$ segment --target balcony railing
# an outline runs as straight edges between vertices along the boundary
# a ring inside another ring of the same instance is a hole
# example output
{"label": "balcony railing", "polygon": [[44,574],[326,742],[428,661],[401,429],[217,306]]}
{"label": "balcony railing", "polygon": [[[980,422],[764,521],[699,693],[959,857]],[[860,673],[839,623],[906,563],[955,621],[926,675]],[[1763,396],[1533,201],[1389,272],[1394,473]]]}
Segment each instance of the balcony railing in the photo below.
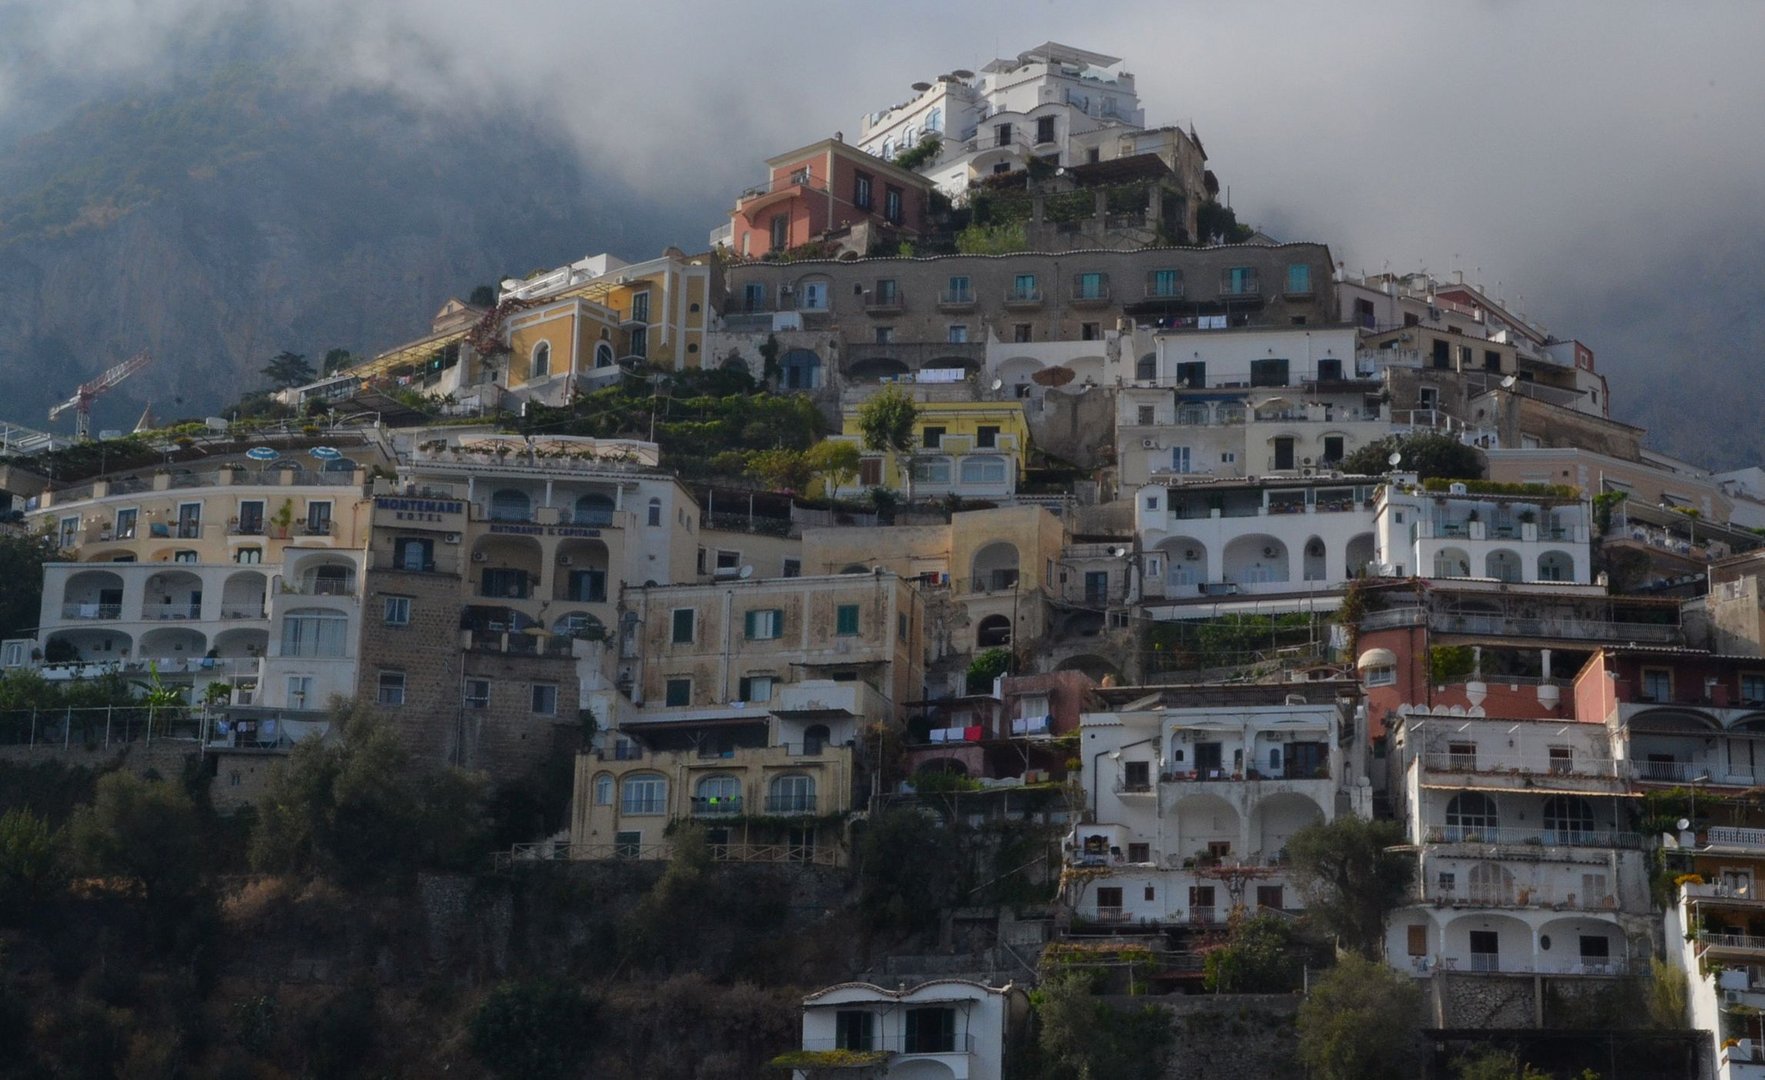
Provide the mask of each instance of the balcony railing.
{"label": "balcony railing", "polygon": [[260,604],[224,605],[221,611],[221,619],[226,620],[253,620],[266,618],[265,608]]}
{"label": "balcony railing", "polygon": [[1022,288],[1012,287],[1005,292],[1004,302],[1006,307],[1027,307],[1040,306],[1044,301],[1043,293],[1038,287]]}
{"label": "balcony railing", "polygon": [[[1547,755],[1507,754],[1486,755],[1431,752],[1423,755],[1423,768],[1428,771],[1464,773],[1504,773],[1564,776],[1584,776],[1618,778],[1620,774],[1619,761],[1608,757],[1577,755],[1568,759],[1552,758]],[[1503,682],[1501,678],[1493,678],[1492,682]]]}
{"label": "balcony railing", "polygon": [[142,608],[142,618],[150,620],[189,620],[201,618],[200,604],[186,602],[167,604],[144,604]]}
{"label": "balcony railing", "polygon": [[1736,934],[1701,932],[1698,936],[1698,943],[1701,948],[1754,951],[1765,953],[1765,937],[1745,934]]}
{"label": "balcony railing", "polygon": [[768,796],[765,802],[765,809],[768,814],[793,815],[810,814],[816,813],[817,801],[816,795],[797,795]]}
{"label": "balcony railing", "polygon": [[62,615],[63,619],[96,620],[116,619],[120,617],[121,605],[92,602],[72,602],[62,604]]}
{"label": "balcony railing", "polygon": [[1148,281],[1145,286],[1145,299],[1182,299],[1185,294],[1184,284],[1180,282],[1162,284],[1155,281]]}
{"label": "balcony railing", "polygon": [[1751,848],[1765,849],[1765,829],[1725,826],[1712,826],[1707,830],[1705,844],[1714,847]]}
{"label": "balcony railing", "polygon": [[807,1051],[845,1051],[890,1053],[903,1055],[926,1054],[970,1054],[974,1052],[974,1038],[972,1034],[955,1032],[939,1036],[922,1036],[910,1039],[903,1033],[888,1032],[879,1034],[867,1040],[858,1040],[834,1038],[801,1040],[801,1049]]}
{"label": "balcony railing", "polygon": [[1219,292],[1221,296],[1230,297],[1255,297],[1261,295],[1260,281],[1255,279],[1250,280],[1225,278],[1221,280]]}
{"label": "balcony railing", "polygon": [[1629,764],[1631,777],[1644,781],[1679,783],[1717,781],[1728,772],[1713,764],[1693,762],[1632,760]]}
{"label": "balcony railing", "polygon": [[1111,289],[1107,282],[1090,285],[1075,284],[1071,289],[1069,301],[1073,306],[1100,306],[1108,304],[1111,299]]}
{"label": "balcony railing", "polygon": [[938,303],[940,308],[950,310],[956,310],[972,308],[977,304],[976,296],[972,289],[945,289],[940,292]]}
{"label": "balcony railing", "polygon": [[874,314],[896,314],[904,310],[904,295],[901,290],[897,289],[886,292],[880,292],[866,296],[864,306],[867,313]]}
{"label": "balcony railing", "polygon": [[696,796],[691,799],[691,811],[694,816],[722,816],[739,815],[742,811],[743,800],[740,795],[734,796]]}
{"label": "balcony railing", "polygon": [[1427,843],[1512,845],[1550,847],[1636,848],[1641,846],[1641,835],[1632,832],[1566,828],[1538,830],[1513,828],[1439,825],[1427,826],[1425,837]]}

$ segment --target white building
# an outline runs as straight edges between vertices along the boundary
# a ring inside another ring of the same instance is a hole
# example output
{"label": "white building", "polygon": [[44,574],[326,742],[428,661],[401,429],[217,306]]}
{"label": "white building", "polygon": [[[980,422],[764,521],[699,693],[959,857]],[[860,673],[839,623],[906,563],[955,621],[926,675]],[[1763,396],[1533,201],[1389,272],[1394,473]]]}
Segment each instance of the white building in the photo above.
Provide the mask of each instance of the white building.
{"label": "white building", "polygon": [[1473,494],[1461,482],[1444,491],[1419,491],[1412,485],[1388,484],[1381,488],[1376,516],[1377,560],[1384,575],[1441,578],[1484,578],[1507,582],[1592,582],[1589,509],[1577,496],[1548,494]]}
{"label": "white building", "polygon": [[1389,919],[1386,954],[1393,967],[1421,976],[1440,971],[1606,976],[1625,975],[1651,956],[1649,868],[1639,835],[1627,830],[1628,776],[1612,751],[1612,736],[1604,724],[1494,718],[1424,708],[1400,710],[1390,736],[1402,782],[1391,785],[1420,862],[1414,903]]}
{"label": "white building", "polygon": [[1369,816],[1371,791],[1343,746],[1355,690],[1348,682],[1101,690],[1116,708],[1082,716],[1079,753],[1089,812],[1069,837],[1066,864],[1078,870],[1066,900],[1077,917],[1094,922],[1205,925],[1223,924],[1235,906],[1289,910],[1303,906],[1283,871],[1284,848],[1295,831],[1350,813]]}
{"label": "white building", "polygon": [[845,1069],[854,1068],[854,1055],[865,1055],[863,1075],[905,1080],[1005,1080],[1007,1049],[1027,1028],[1030,1013],[1026,994],[1011,983],[999,988],[961,979],[939,979],[907,989],[891,990],[867,983],[844,983],[821,989],[804,998],[801,1065],[793,1071],[794,1080],[806,1080],[821,1075],[814,1056],[836,1052]]}
{"label": "white building", "polygon": [[[1372,478],[1335,475],[1278,479],[1211,480],[1170,476],[1135,491],[1135,522],[1142,552],[1143,598],[1154,605],[1212,604],[1238,597],[1282,597],[1299,602],[1331,596],[1375,559],[1372,509],[1376,482]],[[1265,600],[1258,611],[1274,611]]]}

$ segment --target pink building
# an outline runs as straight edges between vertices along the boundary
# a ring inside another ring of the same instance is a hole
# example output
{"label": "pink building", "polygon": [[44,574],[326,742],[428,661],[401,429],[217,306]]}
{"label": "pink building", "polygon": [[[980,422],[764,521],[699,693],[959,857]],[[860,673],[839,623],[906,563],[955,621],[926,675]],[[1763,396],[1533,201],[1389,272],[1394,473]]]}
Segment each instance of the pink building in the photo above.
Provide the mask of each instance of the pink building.
{"label": "pink building", "polygon": [[823,239],[837,239],[862,226],[893,232],[908,238],[923,231],[931,181],[835,139],[827,139],[767,160],[769,182],[742,194],[732,214],[731,246],[745,257],[756,257]]}

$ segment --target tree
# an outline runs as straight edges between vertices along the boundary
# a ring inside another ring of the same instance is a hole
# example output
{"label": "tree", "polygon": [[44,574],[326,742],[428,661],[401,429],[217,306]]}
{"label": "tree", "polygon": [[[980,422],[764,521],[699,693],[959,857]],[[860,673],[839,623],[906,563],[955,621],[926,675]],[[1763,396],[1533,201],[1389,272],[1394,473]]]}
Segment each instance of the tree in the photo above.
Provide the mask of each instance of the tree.
{"label": "tree", "polygon": [[479,284],[472,289],[467,299],[468,305],[474,307],[488,310],[496,306],[498,295],[498,286],[487,284]]}
{"label": "tree", "polygon": [[859,903],[869,927],[895,927],[906,930],[924,929],[936,925],[940,910],[960,896],[963,858],[958,841],[949,826],[942,826],[922,810],[905,807],[888,810],[870,820],[859,845]]}
{"label": "tree", "polygon": [[270,382],[272,389],[279,389],[306,384],[315,380],[315,373],[311,365],[303,354],[297,354],[286,350],[276,355],[265,367],[259,370]]}
{"label": "tree", "polygon": [[853,442],[827,440],[818,443],[809,449],[804,456],[805,464],[811,472],[827,481],[829,492],[849,483],[859,475],[861,460],[860,448]]}
{"label": "tree", "polygon": [[1402,826],[1392,821],[1370,821],[1347,815],[1330,823],[1310,826],[1292,835],[1286,847],[1292,878],[1307,897],[1307,914],[1344,946],[1370,958],[1381,955],[1386,916],[1404,901],[1415,873],[1415,861],[1411,854],[1390,850],[1406,841]]}
{"label": "tree", "polygon": [[472,1051],[497,1076],[527,1080],[558,1080],[578,1076],[593,1040],[591,1023],[594,1011],[592,1003],[576,988],[553,980],[503,984],[489,994],[470,1023],[469,1032]]}
{"label": "tree", "polygon": [[1236,919],[1226,945],[1207,952],[1204,959],[1204,986],[1208,991],[1223,993],[1279,993],[1295,989],[1299,974],[1300,956],[1291,923],[1271,913]]}
{"label": "tree", "polygon": [[312,873],[349,886],[396,880],[420,868],[468,869],[487,855],[486,792],[482,777],[455,769],[425,767],[412,762],[389,727],[366,709],[345,707],[333,719],[340,741],[303,740],[271,777],[251,843],[251,863],[259,872]]}
{"label": "tree", "polygon": [[1482,478],[1484,471],[1483,457],[1478,450],[1450,436],[1428,432],[1400,436],[1391,436],[1360,447],[1348,454],[1341,464],[1345,473],[1376,476],[1392,471],[1389,459],[1393,452],[1402,453],[1402,459],[1397,468],[1403,471],[1416,473],[1419,479],[1425,481],[1431,478],[1466,479]]}
{"label": "tree", "polygon": [[1234,209],[1209,199],[1197,208],[1197,238],[1199,242],[1233,244],[1249,240],[1254,234],[1254,229],[1238,223]]}
{"label": "tree", "polygon": [[1420,1056],[1420,1034],[1423,1018],[1423,999],[1411,980],[1376,961],[1348,955],[1316,982],[1298,1011],[1299,1057],[1317,1080],[1395,1080],[1415,1075]]}
{"label": "tree", "polygon": [[857,416],[866,449],[877,452],[910,453],[915,447],[914,430],[921,413],[911,396],[894,386],[888,386],[860,407]]}
{"label": "tree", "polygon": [[1551,1076],[1521,1062],[1514,1052],[1491,1048],[1486,1048],[1474,1054],[1458,1058],[1452,1063],[1456,1080],[1552,1080]]}
{"label": "tree", "polygon": [[56,850],[52,833],[46,821],[23,808],[15,808],[0,817],[0,924],[17,918],[45,898],[53,890],[57,879]]}
{"label": "tree", "polygon": [[1164,1075],[1164,1056],[1173,1039],[1170,1015],[1154,1004],[1132,1009],[1118,1008],[1092,995],[1092,980],[1083,974],[1069,973],[1049,979],[1035,995],[1040,1024],[1038,1043],[1044,1080],[1153,1080]]}
{"label": "tree", "polygon": [[356,362],[356,358],[350,350],[342,348],[332,348],[326,352],[322,365],[322,373],[328,376],[348,368]]}
{"label": "tree", "polygon": [[55,546],[48,538],[17,535],[0,535],[0,638],[14,638],[34,635],[40,615],[44,563],[55,557]]}
{"label": "tree", "polygon": [[165,781],[145,780],[120,770],[106,775],[97,782],[94,803],[79,809],[68,824],[69,850],[75,867],[90,875],[126,878],[139,882],[149,901],[175,901],[192,895],[200,881],[204,855],[202,836],[196,806],[181,786]]}
{"label": "tree", "polygon": [[813,476],[813,472],[808,465],[803,452],[785,447],[752,452],[748,457],[746,471],[775,491],[800,491],[806,488]]}

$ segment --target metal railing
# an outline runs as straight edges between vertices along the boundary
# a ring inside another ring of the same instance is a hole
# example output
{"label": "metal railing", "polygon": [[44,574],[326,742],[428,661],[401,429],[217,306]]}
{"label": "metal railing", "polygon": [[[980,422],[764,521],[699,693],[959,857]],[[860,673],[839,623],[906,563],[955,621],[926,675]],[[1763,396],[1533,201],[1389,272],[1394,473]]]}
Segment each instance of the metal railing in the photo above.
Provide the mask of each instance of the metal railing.
{"label": "metal railing", "polygon": [[1013,287],[1006,290],[1004,300],[1006,305],[1018,304],[1023,305],[1044,303],[1044,296],[1041,289],[1034,287],[1028,289]]}
{"label": "metal railing", "polygon": [[1629,764],[1630,775],[1637,780],[1675,783],[1706,782],[1727,775],[1728,771],[1715,764],[1693,762],[1632,760]]}
{"label": "metal railing", "polygon": [[202,743],[211,721],[203,716],[200,708],[181,706],[135,706],[131,705],[76,708],[0,710],[0,745],[68,749],[78,745],[89,749],[163,740]]}
{"label": "metal railing", "polygon": [[1512,845],[1550,847],[1636,848],[1641,847],[1641,836],[1633,832],[1568,828],[1538,830],[1497,827],[1433,825],[1427,827],[1425,837],[1426,843]]}
{"label": "metal railing", "polygon": [[[493,865],[500,869],[551,861],[613,861],[668,860],[673,854],[672,844],[614,843],[581,844],[553,841],[515,844],[511,850],[493,854]],[[713,843],[708,845],[712,859],[718,862],[838,866],[839,856],[837,849],[795,844],[759,844]]]}
{"label": "metal railing", "polygon": [[815,813],[817,808],[817,797],[812,794],[795,794],[779,796],[768,796],[765,801],[765,810],[767,814],[795,815]]}
{"label": "metal railing", "polygon": [[1740,949],[1765,952],[1765,936],[1705,932],[1698,933],[1698,944],[1704,948]]}
{"label": "metal railing", "polygon": [[734,796],[694,796],[691,800],[691,813],[695,816],[721,816],[738,815],[742,812],[743,800],[739,794]]}
{"label": "metal railing", "polygon": [[971,306],[977,303],[976,295],[972,289],[961,289],[957,290],[945,289],[940,292],[938,301],[940,305],[953,307],[958,306]]}
{"label": "metal railing", "polygon": [[1705,843],[1711,846],[1765,848],[1765,829],[1725,826],[1712,826],[1707,829]]}
{"label": "metal railing", "polygon": [[921,1035],[910,1038],[904,1032],[898,1033],[878,1033],[869,1039],[859,1040],[835,1038],[802,1040],[801,1049],[805,1051],[823,1051],[844,1050],[856,1052],[884,1052],[906,1056],[929,1054],[974,1054],[975,1039],[972,1034],[955,1032]]}
{"label": "metal railing", "polygon": [[[1618,759],[1579,754],[1567,759],[1535,754],[1501,754],[1487,755],[1456,753],[1429,752],[1422,755],[1423,770],[1440,772],[1509,773],[1549,776],[1576,776],[1619,779],[1621,774]],[[1505,680],[1496,678],[1489,681],[1500,683]]]}
{"label": "metal railing", "polygon": [[67,619],[93,620],[106,619],[116,619],[120,617],[121,605],[90,602],[73,602],[62,604],[62,618]]}

